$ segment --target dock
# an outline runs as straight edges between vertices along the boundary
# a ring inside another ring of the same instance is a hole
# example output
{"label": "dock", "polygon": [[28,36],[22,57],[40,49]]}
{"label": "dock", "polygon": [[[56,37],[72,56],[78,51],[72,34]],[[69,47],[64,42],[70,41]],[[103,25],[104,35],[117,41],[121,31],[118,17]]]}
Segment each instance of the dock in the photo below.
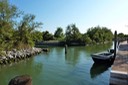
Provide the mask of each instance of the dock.
{"label": "dock", "polygon": [[126,41],[122,42],[121,41],[119,48],[114,62],[111,69],[110,78],[110,85],[128,85],[128,42]]}

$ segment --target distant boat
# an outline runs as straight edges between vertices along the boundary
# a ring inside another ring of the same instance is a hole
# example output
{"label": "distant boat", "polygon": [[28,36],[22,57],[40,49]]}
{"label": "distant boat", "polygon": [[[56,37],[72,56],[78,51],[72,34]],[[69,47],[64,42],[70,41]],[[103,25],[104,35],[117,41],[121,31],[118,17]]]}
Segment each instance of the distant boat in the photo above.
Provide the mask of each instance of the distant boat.
{"label": "distant boat", "polygon": [[113,61],[114,57],[114,50],[112,49],[110,50],[109,51],[109,52],[100,53],[92,54],[91,55],[94,62],[95,63],[111,63]]}

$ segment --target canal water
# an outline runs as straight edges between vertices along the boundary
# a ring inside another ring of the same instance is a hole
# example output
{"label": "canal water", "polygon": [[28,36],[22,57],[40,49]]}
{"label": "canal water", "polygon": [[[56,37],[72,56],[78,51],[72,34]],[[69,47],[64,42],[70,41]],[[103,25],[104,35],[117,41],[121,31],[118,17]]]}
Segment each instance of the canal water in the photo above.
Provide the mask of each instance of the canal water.
{"label": "canal water", "polygon": [[29,75],[32,77],[32,81],[33,85],[109,85],[110,71],[110,67],[107,67],[103,65],[95,65],[90,55],[91,53],[105,51],[113,46],[111,45],[113,44],[108,44],[106,45],[101,45],[81,47],[80,46],[76,47],[68,47],[68,52],[65,56],[65,51],[64,47],[50,47],[50,52],[45,53],[45,52],[42,53],[26,60],[23,60],[17,63],[9,64],[11,65],[0,66],[0,85],[7,85],[11,78],[13,78],[18,75],[28,74]]}

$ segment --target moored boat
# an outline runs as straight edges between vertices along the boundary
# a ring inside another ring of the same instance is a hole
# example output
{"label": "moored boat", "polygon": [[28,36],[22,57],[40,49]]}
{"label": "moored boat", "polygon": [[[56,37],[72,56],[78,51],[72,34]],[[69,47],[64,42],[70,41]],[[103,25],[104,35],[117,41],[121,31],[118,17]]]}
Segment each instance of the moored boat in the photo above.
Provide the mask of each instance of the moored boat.
{"label": "moored boat", "polygon": [[95,63],[111,63],[113,61],[114,57],[114,53],[107,52],[105,53],[101,53],[91,54],[92,58]]}

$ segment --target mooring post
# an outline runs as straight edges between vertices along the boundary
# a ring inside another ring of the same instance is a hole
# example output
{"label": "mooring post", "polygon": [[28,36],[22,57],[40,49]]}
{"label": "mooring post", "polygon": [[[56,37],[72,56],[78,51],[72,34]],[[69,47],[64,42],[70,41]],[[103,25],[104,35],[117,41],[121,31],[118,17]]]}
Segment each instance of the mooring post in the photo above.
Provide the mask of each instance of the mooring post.
{"label": "mooring post", "polygon": [[115,31],[114,36],[114,59],[116,57],[116,53],[117,43],[117,31]]}
{"label": "mooring post", "polygon": [[65,54],[67,54],[67,44],[65,44]]}
{"label": "mooring post", "polygon": [[127,45],[128,43],[128,36],[127,38]]}

